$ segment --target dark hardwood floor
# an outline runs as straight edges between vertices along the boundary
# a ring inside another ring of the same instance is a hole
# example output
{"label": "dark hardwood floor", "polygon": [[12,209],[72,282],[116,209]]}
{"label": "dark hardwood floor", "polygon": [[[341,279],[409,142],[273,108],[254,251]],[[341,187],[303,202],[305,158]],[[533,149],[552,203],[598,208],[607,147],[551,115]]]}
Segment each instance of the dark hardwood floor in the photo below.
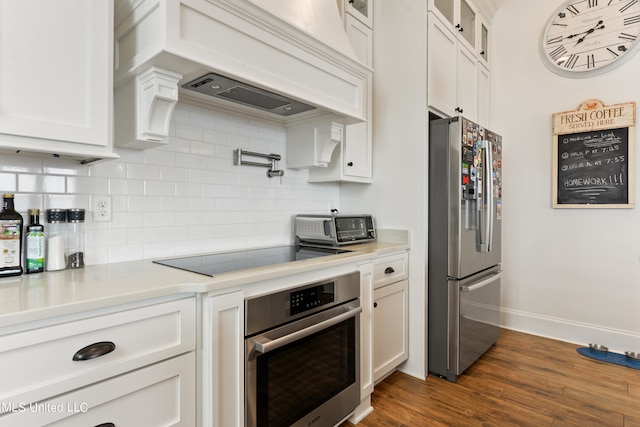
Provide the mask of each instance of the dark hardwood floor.
{"label": "dark hardwood floor", "polygon": [[[640,426],[640,370],[600,362],[583,357],[576,352],[576,345],[507,330],[503,330],[498,343],[464,373],[455,384],[431,375],[424,381],[396,372],[376,386],[372,399],[374,411],[357,426],[362,427],[477,426],[572,426],[625,427]],[[342,427],[353,426],[347,422]]]}

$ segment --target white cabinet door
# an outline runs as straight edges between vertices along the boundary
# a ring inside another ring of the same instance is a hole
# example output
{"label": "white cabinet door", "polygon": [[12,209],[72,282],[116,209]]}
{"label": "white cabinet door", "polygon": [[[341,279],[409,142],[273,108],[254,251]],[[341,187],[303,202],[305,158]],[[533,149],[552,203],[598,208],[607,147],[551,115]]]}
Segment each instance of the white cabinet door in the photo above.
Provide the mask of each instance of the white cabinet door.
{"label": "white cabinet door", "polygon": [[374,381],[378,381],[395,369],[408,358],[408,281],[404,280],[381,288],[374,290],[374,307],[373,311],[374,321],[374,350],[373,355]]}
{"label": "white cabinet door", "polygon": [[0,8],[0,147],[30,151],[87,156],[118,157],[112,153],[113,46],[113,0],[107,0],[1,0]]}
{"label": "white cabinet door", "polygon": [[488,127],[490,126],[490,72],[481,62],[478,66],[478,123]]}
{"label": "white cabinet door", "polygon": [[245,382],[244,371],[244,294],[241,290],[231,293],[206,297],[203,309],[203,350],[201,380],[203,389],[202,394],[202,425],[214,427],[239,426],[244,426],[244,386]]}
{"label": "white cabinet door", "polygon": [[456,76],[457,48],[457,36],[451,31],[449,27],[441,22],[431,11],[428,18],[428,43],[427,52],[428,74],[428,101],[429,105],[437,109],[447,116],[453,116],[457,114],[455,110],[457,107],[457,80]]}
{"label": "white cabinet door", "polygon": [[477,61],[475,55],[461,44],[458,45],[457,61],[457,113],[473,121],[478,121],[478,108]]}

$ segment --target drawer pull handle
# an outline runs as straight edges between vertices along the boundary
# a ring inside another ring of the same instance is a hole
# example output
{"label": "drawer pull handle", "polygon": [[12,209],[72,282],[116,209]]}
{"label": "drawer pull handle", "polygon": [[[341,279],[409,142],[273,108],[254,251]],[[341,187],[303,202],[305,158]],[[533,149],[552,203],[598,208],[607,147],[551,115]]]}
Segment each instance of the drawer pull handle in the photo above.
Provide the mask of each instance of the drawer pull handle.
{"label": "drawer pull handle", "polygon": [[103,423],[101,424],[94,426],[96,427],[116,427],[114,423]]}
{"label": "drawer pull handle", "polygon": [[386,273],[384,274],[391,274],[395,272],[394,268],[392,267],[387,267],[384,272]]}
{"label": "drawer pull handle", "polygon": [[[115,350],[116,346],[113,342],[104,341],[106,342],[98,342],[87,346],[79,350],[75,353],[73,357],[73,361],[81,361],[88,360],[103,356]],[[107,426],[110,424],[105,424],[103,425]]]}

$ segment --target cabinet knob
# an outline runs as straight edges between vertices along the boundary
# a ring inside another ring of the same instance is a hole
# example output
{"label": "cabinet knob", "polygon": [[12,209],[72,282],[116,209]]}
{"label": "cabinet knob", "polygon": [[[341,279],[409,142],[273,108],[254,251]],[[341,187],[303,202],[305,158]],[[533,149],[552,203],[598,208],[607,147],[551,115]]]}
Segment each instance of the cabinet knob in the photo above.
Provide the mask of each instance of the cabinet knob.
{"label": "cabinet knob", "polygon": [[463,109],[459,107],[457,107],[456,106],[455,111],[461,114],[463,113]]}
{"label": "cabinet knob", "polygon": [[480,55],[484,56],[485,55],[485,51],[483,49],[480,53]]}
{"label": "cabinet knob", "polygon": [[91,344],[77,351],[74,355],[72,359],[74,361],[81,361],[88,360],[103,356],[115,350],[116,346],[113,342],[99,342]]}
{"label": "cabinet knob", "polygon": [[353,166],[353,162],[349,162],[348,161],[347,166],[352,167]]}
{"label": "cabinet knob", "polygon": [[373,306],[375,307],[373,308],[377,308],[378,304],[377,302],[374,302]]}
{"label": "cabinet knob", "polygon": [[463,32],[463,26],[462,28],[460,24],[458,24],[454,27],[457,28],[459,32]]}
{"label": "cabinet knob", "polygon": [[395,272],[394,268],[392,267],[387,267],[384,272],[386,274],[391,274]]}

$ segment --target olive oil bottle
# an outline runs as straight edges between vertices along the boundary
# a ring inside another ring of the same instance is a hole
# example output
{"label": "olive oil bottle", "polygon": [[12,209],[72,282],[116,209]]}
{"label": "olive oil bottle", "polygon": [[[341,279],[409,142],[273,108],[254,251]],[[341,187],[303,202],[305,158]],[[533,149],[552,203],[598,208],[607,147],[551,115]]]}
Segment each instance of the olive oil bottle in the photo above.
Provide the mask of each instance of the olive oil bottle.
{"label": "olive oil bottle", "polygon": [[45,260],[45,245],[44,226],[39,221],[39,217],[40,213],[39,209],[29,209],[29,215],[30,219],[29,224],[26,228],[25,263],[25,274],[44,272]]}
{"label": "olive oil bottle", "polygon": [[23,216],[15,210],[14,201],[14,194],[3,194],[3,208],[0,212],[0,277],[21,275],[23,273],[22,262]]}

